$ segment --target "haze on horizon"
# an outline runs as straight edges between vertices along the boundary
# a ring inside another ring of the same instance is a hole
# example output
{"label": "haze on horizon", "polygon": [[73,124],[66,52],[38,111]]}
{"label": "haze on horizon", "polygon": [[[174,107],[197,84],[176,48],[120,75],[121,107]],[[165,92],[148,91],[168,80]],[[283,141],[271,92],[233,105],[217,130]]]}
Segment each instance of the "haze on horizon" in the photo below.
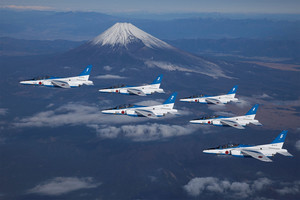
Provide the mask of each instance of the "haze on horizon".
{"label": "haze on horizon", "polygon": [[249,14],[253,13],[262,14],[300,14],[300,0],[251,0],[253,1],[245,0],[188,0],[184,1],[180,0],[162,0],[158,1],[132,0],[125,1],[121,0],[101,0],[103,1],[93,0],[84,1],[78,0],[38,0],[40,1],[32,0],[2,0],[0,3],[0,8],[6,8],[26,10],[40,10],[63,11],[77,11],[100,12],[109,14],[118,13],[144,13],[142,12],[159,14],[170,13],[193,13],[191,12],[208,13],[214,12],[221,13],[240,13]]}

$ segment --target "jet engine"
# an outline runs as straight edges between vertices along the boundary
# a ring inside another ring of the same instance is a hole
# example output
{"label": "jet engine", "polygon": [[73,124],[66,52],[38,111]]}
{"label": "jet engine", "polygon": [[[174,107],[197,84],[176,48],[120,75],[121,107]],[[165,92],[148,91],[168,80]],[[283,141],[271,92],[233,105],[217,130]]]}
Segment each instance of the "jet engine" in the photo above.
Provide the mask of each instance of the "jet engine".
{"label": "jet engine", "polygon": [[231,155],[236,156],[241,156],[242,154],[240,150],[231,150]]}

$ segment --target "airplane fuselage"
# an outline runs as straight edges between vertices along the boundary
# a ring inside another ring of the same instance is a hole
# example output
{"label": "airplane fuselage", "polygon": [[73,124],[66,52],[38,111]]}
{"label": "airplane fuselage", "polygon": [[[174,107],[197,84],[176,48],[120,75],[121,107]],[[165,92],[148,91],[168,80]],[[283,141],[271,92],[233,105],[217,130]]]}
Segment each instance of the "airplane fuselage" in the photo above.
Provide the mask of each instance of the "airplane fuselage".
{"label": "airplane fuselage", "polygon": [[[238,100],[239,99],[235,98],[235,94],[224,94],[226,95],[211,96],[193,97],[188,98],[180,99],[180,101],[185,102],[193,102],[205,104],[225,104],[231,101],[233,102],[237,102]],[[213,99],[217,101],[216,103],[213,103],[208,100]]]}
{"label": "airplane fuselage", "polygon": [[223,120],[234,121],[238,123],[243,126],[245,126],[250,123],[256,124],[257,122],[258,124],[258,120],[255,120],[254,117],[256,115],[244,115],[244,116],[226,117],[221,117],[205,119],[192,120],[190,121],[191,123],[202,124],[206,124],[218,126],[225,126],[227,125],[221,122]]}
{"label": "airplane fuselage", "polygon": [[44,86],[53,87],[58,86],[54,83],[57,81],[58,82],[62,82],[61,84],[67,83],[70,87],[78,87],[82,85],[93,85],[93,82],[85,79],[88,79],[84,76],[77,76],[75,77],[71,77],[61,78],[51,77],[46,79],[34,80],[21,81],[20,83],[25,85],[29,85]]}
{"label": "airplane fuselage", "polygon": [[269,157],[273,156],[278,153],[281,152],[283,152],[284,153],[288,151],[286,149],[282,149],[277,146],[277,144],[267,144],[263,145],[252,146],[244,145],[240,145],[236,147],[232,148],[213,149],[204,150],[203,153],[222,155],[230,155],[238,157],[251,157],[248,155],[243,153],[242,150],[259,151],[266,156]]}
{"label": "airplane fuselage", "polygon": [[160,117],[164,116],[169,113],[175,113],[178,111],[175,109],[173,109],[173,105],[169,104],[162,104],[164,105],[148,106],[139,106],[135,105],[135,106],[129,108],[117,109],[103,110],[102,113],[107,114],[125,115],[137,117],[144,117],[144,116],[139,114],[137,111],[150,111],[155,114],[156,117]]}
{"label": "airplane fuselage", "polygon": [[145,94],[148,95],[152,94],[156,92],[160,93],[164,93],[163,89],[159,88],[155,85],[147,85],[143,86],[128,86],[115,88],[103,89],[102,89],[98,91],[108,93],[112,93],[129,94],[134,94],[130,92],[130,90],[134,90],[141,91]]}

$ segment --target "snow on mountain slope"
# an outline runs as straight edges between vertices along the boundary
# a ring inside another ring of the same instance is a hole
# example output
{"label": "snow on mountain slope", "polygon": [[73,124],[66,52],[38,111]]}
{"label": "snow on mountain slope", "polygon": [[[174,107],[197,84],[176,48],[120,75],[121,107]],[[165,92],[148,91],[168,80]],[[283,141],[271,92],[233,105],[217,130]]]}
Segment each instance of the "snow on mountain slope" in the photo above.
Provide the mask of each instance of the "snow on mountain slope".
{"label": "snow on mountain slope", "polygon": [[125,46],[125,47],[129,44],[137,41],[141,41],[144,45],[150,48],[173,48],[173,47],[162,41],[143,31],[130,23],[117,23],[103,33],[98,36],[91,41],[92,44],[97,45],[106,46],[104,45],[119,46]]}

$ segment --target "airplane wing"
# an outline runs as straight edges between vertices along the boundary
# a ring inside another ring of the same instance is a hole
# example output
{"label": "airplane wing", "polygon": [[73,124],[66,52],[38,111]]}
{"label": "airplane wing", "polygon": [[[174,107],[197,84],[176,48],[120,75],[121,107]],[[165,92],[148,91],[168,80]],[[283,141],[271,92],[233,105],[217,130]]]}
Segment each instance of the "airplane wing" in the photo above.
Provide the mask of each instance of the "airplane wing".
{"label": "airplane wing", "polygon": [[246,129],[244,127],[235,121],[227,120],[222,120],[220,121],[223,125],[227,125],[238,129]]}
{"label": "airplane wing", "polygon": [[259,160],[266,162],[273,162],[272,160],[267,157],[262,153],[260,151],[256,151],[248,150],[242,149],[244,150],[241,150],[242,153],[252,157]]}
{"label": "airplane wing", "polygon": [[127,91],[131,94],[142,96],[146,96],[146,95],[142,90],[134,89],[127,89]]}
{"label": "airplane wing", "polygon": [[208,103],[215,104],[219,104],[222,102],[217,99],[211,98],[206,98],[205,101]]}
{"label": "airplane wing", "polygon": [[55,86],[63,88],[70,88],[70,85],[66,82],[62,81],[52,80],[51,83]]}
{"label": "airplane wing", "polygon": [[138,110],[135,110],[136,113],[145,117],[152,118],[157,118],[157,117],[152,111],[144,110],[136,109]]}

